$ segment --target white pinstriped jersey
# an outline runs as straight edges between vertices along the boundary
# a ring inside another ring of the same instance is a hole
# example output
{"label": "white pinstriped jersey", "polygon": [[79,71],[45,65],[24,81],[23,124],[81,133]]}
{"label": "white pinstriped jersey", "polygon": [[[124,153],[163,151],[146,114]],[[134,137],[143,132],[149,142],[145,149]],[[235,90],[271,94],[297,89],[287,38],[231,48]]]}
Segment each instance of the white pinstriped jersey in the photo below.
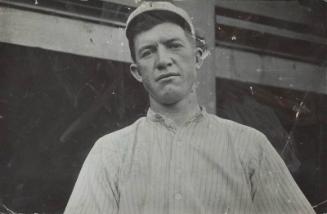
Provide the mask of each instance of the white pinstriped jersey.
{"label": "white pinstriped jersey", "polygon": [[203,110],[186,123],[183,127],[177,128],[172,121],[149,110],[147,116],[141,118],[131,125],[123,129],[107,135],[99,139],[89,154],[83,166],[65,211],[66,214],[75,213],[81,214],[85,213],[142,214],[154,213],[159,214],[186,214],[269,213],[304,213],[314,213],[309,203],[292,178],[283,161],[263,134],[249,127],[232,122],[207,113]]}

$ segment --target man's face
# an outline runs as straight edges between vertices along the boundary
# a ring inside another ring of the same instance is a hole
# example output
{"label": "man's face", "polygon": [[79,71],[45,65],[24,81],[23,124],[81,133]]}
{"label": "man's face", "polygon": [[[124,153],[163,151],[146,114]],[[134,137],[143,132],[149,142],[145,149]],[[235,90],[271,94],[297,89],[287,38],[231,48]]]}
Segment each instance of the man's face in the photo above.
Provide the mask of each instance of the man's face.
{"label": "man's face", "polygon": [[135,63],[131,65],[131,71],[133,75],[138,81],[142,82],[145,88],[153,100],[160,104],[174,104],[187,97],[194,89],[195,84],[197,80],[197,68],[199,68],[201,64],[201,50],[195,47],[191,37],[179,26],[175,24],[166,22],[166,23],[159,24],[148,30],[137,34],[134,39],[135,49]]}

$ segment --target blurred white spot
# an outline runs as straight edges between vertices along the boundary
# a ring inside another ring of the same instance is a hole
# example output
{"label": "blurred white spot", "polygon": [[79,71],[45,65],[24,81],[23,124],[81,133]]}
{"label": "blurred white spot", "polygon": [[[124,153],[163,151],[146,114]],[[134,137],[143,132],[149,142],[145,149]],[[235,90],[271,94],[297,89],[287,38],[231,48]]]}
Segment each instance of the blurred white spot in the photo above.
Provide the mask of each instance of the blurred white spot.
{"label": "blurred white spot", "polygon": [[231,40],[235,41],[237,38],[234,34],[231,38]]}
{"label": "blurred white spot", "polygon": [[34,4],[37,5],[38,5],[38,0],[35,0]]}
{"label": "blurred white spot", "polygon": [[204,59],[211,55],[211,52],[207,50],[208,51],[204,51],[201,57],[201,59]]}
{"label": "blurred white spot", "polygon": [[4,118],[1,114],[0,117],[0,119],[3,119]]}
{"label": "blurred white spot", "polygon": [[292,110],[296,112],[296,119],[298,119],[298,117],[299,117],[301,113],[309,113],[310,111],[310,109],[305,105],[303,101],[301,102],[299,103],[301,104],[297,104],[292,107]]}
{"label": "blurred white spot", "polygon": [[121,44],[122,48],[124,45],[124,43],[122,41]]}
{"label": "blurred white spot", "polygon": [[296,118],[297,120],[300,114],[300,111],[299,109],[296,113]]}
{"label": "blurred white spot", "polygon": [[289,87],[293,87],[294,85],[293,84],[289,84]]}
{"label": "blurred white spot", "polygon": [[114,95],[117,93],[114,91],[111,93]]}
{"label": "blurred white spot", "polygon": [[261,68],[257,68],[256,70],[258,73],[262,72],[262,69]]}
{"label": "blurred white spot", "polygon": [[250,90],[252,95],[254,95],[254,91],[252,86],[250,86]]}

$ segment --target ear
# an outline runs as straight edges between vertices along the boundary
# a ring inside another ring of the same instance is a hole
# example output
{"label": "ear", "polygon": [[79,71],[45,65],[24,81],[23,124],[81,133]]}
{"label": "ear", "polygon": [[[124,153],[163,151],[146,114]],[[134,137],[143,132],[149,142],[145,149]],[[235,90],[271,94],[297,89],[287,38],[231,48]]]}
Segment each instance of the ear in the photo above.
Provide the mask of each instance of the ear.
{"label": "ear", "polygon": [[196,69],[200,69],[203,63],[203,59],[204,60],[202,56],[203,56],[203,51],[200,47],[196,47],[195,50],[195,63]]}
{"label": "ear", "polygon": [[142,83],[143,82],[141,73],[140,72],[137,64],[133,63],[130,65],[130,71],[132,75],[137,81]]}

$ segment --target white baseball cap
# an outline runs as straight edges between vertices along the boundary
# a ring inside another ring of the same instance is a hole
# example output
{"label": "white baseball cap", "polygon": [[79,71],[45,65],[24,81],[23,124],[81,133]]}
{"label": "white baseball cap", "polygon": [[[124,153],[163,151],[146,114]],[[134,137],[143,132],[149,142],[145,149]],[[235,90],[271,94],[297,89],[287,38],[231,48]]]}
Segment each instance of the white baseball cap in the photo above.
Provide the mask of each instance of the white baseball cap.
{"label": "white baseball cap", "polygon": [[128,35],[129,31],[133,25],[133,23],[136,19],[138,17],[142,14],[148,13],[149,12],[160,11],[169,12],[178,16],[183,19],[190,29],[192,35],[195,35],[195,30],[190,17],[186,11],[181,8],[180,8],[169,2],[165,1],[145,1],[131,13],[127,20],[125,31],[126,36]]}

